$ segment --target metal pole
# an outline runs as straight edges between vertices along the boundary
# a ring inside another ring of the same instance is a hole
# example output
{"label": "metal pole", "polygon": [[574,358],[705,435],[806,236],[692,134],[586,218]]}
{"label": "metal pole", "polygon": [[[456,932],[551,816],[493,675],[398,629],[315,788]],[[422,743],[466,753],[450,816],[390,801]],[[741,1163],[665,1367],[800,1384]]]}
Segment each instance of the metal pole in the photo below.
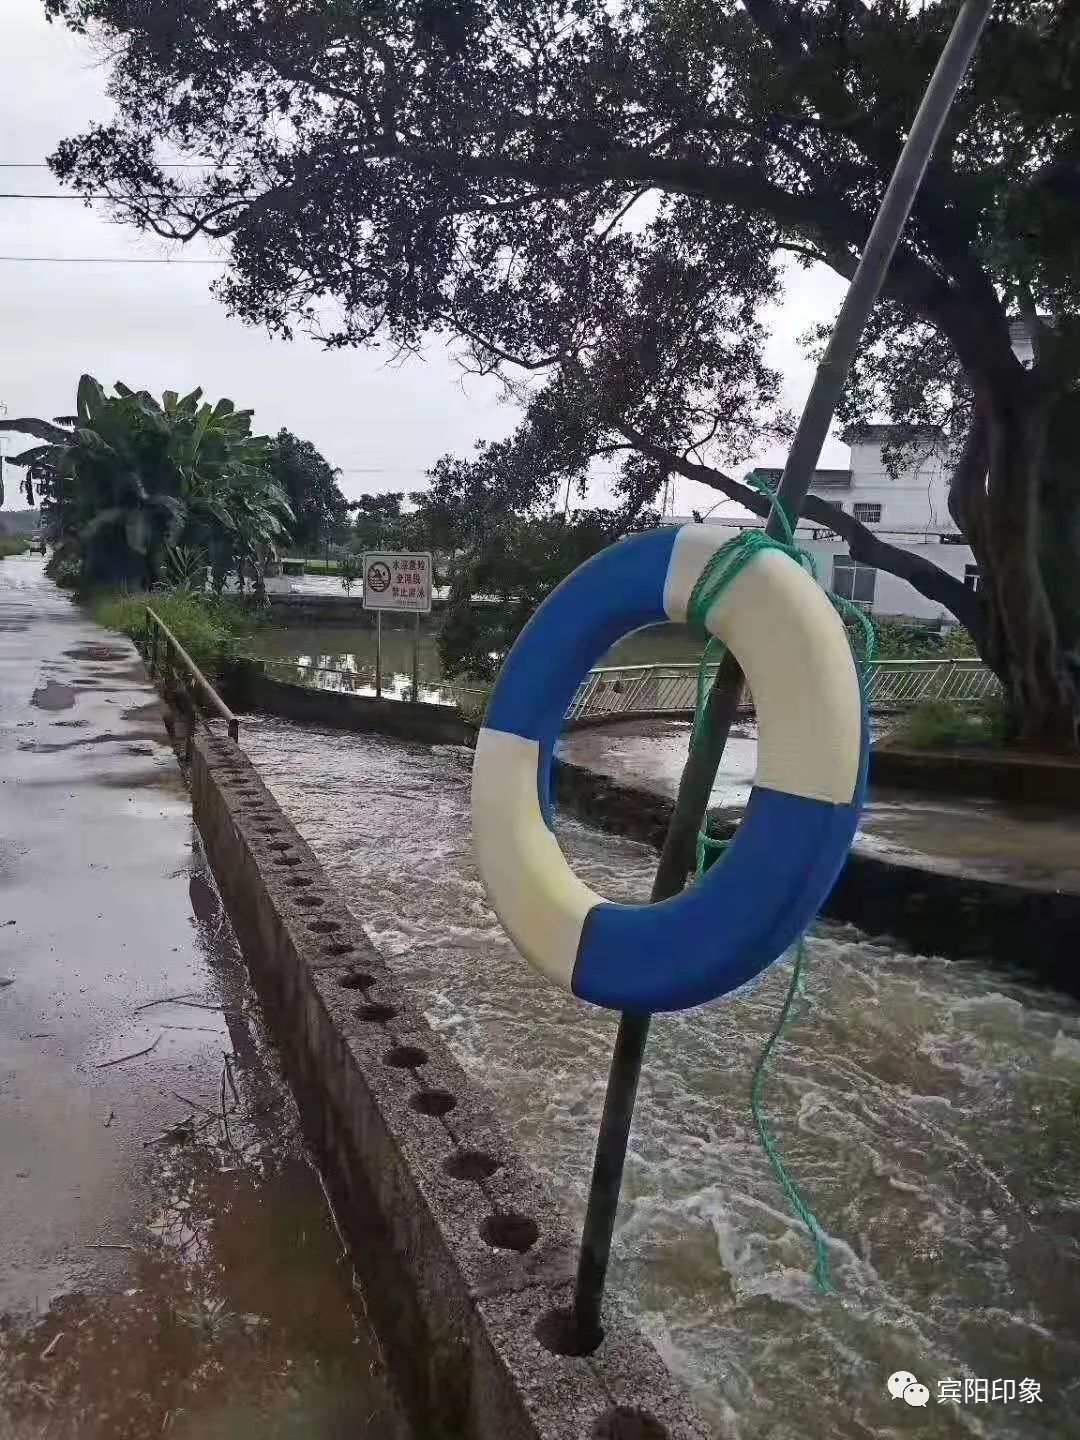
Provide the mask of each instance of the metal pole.
{"label": "metal pole", "polygon": [[[778,490],[778,498],[790,522],[796,522],[861,336],[882,286],[934,148],[987,21],[993,0],[965,0],[925,93],[875,219],[803,411]],[[624,1013],[620,1019],[597,1142],[576,1283],[572,1323],[582,1346],[595,1347],[602,1335],[600,1319],[604,1285],[638,1080],[651,1017]],[[720,667],[709,697],[701,741],[688,755],[652,891],[653,902],[680,892],[693,866],[694,839],[704,813],[739,700],[743,675],[730,655]],[[783,529],[772,515],[765,532],[775,536]]]}
{"label": "metal pole", "polygon": [[382,692],[382,613],[381,609],[376,611],[376,678],[375,682],[376,698],[381,698]]}
{"label": "metal pole", "polygon": [[414,704],[419,702],[419,690],[418,686],[419,666],[421,615],[418,610],[415,614],[412,678],[412,698]]}

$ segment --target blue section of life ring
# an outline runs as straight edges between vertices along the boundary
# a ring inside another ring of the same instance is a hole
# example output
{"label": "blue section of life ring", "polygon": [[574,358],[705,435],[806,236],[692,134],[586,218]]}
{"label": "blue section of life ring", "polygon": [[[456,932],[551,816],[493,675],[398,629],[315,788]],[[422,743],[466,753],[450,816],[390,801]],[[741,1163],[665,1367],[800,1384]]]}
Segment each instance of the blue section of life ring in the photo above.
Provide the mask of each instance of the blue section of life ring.
{"label": "blue section of life ring", "polygon": [[617,905],[595,894],[573,875],[550,830],[550,786],[554,747],[567,709],[586,671],[621,637],[646,624],[686,618],[686,601],[700,571],[728,536],[716,527],[696,525],[626,538],[586,562],[551,593],[522,631],[502,668],[478,739],[473,778],[473,831],[478,868],[493,906],[517,947],[537,968],[584,1000],[632,1013],[674,1010],[705,1003],[742,985],[779,957],[810,923],[835,882],[854,836],[864,795],[868,754],[867,729],[858,683],[843,627],[815,582],[788,555],[762,551],[735,577],[709,612],[709,628],[730,646],[747,672],[759,711],[759,771],[742,821],[726,853],[688,891],[655,905]]}

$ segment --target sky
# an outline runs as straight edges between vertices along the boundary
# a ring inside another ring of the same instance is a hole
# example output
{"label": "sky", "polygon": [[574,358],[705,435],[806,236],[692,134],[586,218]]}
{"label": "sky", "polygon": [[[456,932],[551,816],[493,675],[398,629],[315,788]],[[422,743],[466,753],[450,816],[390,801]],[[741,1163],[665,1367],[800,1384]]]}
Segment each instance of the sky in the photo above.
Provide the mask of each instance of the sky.
{"label": "sky", "polygon": [[[88,371],[108,387],[117,380],[154,393],[203,387],[210,400],[225,395],[254,412],[255,430],[271,434],[284,426],[311,442],[341,471],[340,484],[349,499],[368,491],[421,489],[425,471],[444,453],[468,454],[477,441],[500,438],[513,429],[517,415],[494,380],[463,375],[439,340],[423,356],[392,367],[385,352],[326,350],[304,337],[285,343],[230,316],[210,291],[215,265],[98,262],[206,258],[207,248],[167,246],[110,220],[101,205],[87,208],[78,201],[0,198],[0,306],[5,340],[0,355],[0,405],[7,416],[51,416],[71,411],[78,376]],[[41,0],[0,0],[4,11],[0,55],[0,192],[63,193],[48,169],[7,167],[40,165],[60,140],[109,115],[106,72],[88,43],[45,21]],[[844,291],[841,280],[819,267],[791,273],[786,303],[774,313],[769,359],[784,375],[786,404],[801,407],[813,374],[797,343],[809,326],[834,314]],[[674,496],[677,515],[715,504],[716,492],[680,479]],[[847,448],[832,440],[823,452],[823,465],[846,465]],[[23,505],[16,492],[18,472],[7,467],[7,509]],[[746,463],[783,464],[784,452],[766,448]],[[589,500],[602,501],[603,481],[598,479]],[[66,257],[81,263],[44,263],[42,257]],[[13,435],[5,448],[15,454],[23,442]]]}

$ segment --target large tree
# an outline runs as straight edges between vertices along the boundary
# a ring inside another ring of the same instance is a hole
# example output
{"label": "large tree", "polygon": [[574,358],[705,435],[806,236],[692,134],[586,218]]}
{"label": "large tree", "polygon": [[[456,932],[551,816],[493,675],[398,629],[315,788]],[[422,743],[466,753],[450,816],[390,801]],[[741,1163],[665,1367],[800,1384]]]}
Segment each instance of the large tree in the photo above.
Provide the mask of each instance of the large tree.
{"label": "large tree", "polygon": [[[465,339],[482,363],[554,368],[573,385],[589,380],[598,336],[665,261],[711,279],[687,325],[711,343],[753,344],[758,307],[775,293],[781,257],[794,252],[849,278],[925,83],[957,8],[956,0],[799,0],[423,0],[156,0],[45,0],[47,12],[105,38],[117,119],[63,144],[52,161],[57,174],[83,191],[112,195],[120,214],[169,238],[226,238],[234,263],[220,290],[237,314],[285,333],[307,324],[333,344],[361,343],[381,334],[415,348],[426,331],[448,330]],[[983,654],[1006,683],[1022,735],[1075,745],[1080,694],[1080,494],[1075,458],[1080,429],[1080,10],[1068,0],[1001,0],[945,131],[894,262],[847,408],[910,426],[944,423],[955,451],[950,505],[986,576],[972,628]],[[683,460],[726,423],[725,405],[709,403],[715,375],[694,345],[644,358],[653,379],[630,395],[644,415],[664,420],[658,434],[629,422],[645,456]],[[1025,367],[1011,345],[1012,317],[1024,318],[1034,341],[1034,363]],[[204,172],[161,168],[161,151],[207,162]],[[651,403],[673,385],[672,408]]]}
{"label": "large tree", "polygon": [[283,427],[269,443],[268,450],[270,474],[286,495],[293,515],[289,528],[289,539],[304,554],[330,539],[339,539],[347,529],[349,521],[349,506],[338,484],[338,472],[310,441],[302,440]]}

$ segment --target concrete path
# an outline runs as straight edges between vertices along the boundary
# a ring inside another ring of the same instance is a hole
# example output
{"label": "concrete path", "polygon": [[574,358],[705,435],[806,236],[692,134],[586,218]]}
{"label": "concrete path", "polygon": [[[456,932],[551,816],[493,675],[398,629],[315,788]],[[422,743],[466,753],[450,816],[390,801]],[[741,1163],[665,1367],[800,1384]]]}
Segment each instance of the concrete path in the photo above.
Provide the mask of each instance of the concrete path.
{"label": "concrete path", "polygon": [[155,699],[133,646],[93,625],[44,577],[40,560],[17,558],[0,562],[0,1428],[4,1440],[140,1440],[144,1437],[375,1437],[400,1440],[403,1431],[315,1175],[304,1160],[292,1103],[273,1067],[233,938],[203,861],[187,795]]}
{"label": "concrete path", "polygon": [[[1075,813],[1046,806],[1019,806],[990,801],[973,801],[908,791],[874,789],[864,813],[855,847],[886,856],[898,863],[1039,889],[1080,893],[1080,823]],[[569,760],[624,783],[674,795],[685,759],[690,727],[680,721],[644,721],[576,731],[563,737],[559,752]],[[756,765],[757,747],[753,726],[736,725],[713,791],[712,805],[723,810],[740,811],[749,795]]]}

